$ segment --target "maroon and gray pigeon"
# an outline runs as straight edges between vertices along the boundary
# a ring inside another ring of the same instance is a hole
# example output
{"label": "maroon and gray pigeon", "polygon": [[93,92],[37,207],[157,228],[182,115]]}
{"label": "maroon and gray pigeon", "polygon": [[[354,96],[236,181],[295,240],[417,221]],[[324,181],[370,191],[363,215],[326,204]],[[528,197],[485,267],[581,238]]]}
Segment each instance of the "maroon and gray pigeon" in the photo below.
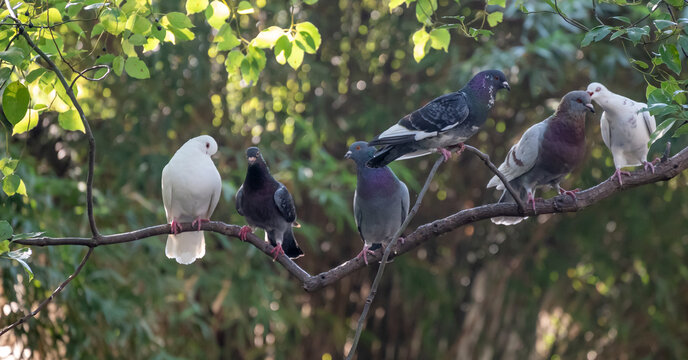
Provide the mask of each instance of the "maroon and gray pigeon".
{"label": "maroon and gray pigeon", "polygon": [[214,138],[204,135],[189,139],[173,156],[162,172],[162,194],[167,220],[171,225],[171,231],[166,244],[165,253],[168,258],[174,258],[179,264],[189,264],[204,256],[205,252],[204,232],[199,231],[178,233],[181,229],[180,222],[191,222],[200,230],[201,222],[209,220],[219,200],[221,191],[221,178],[211,158],[218,148]]}
{"label": "maroon and gray pigeon", "polygon": [[386,166],[379,168],[371,168],[365,165],[373,156],[376,149],[363,141],[359,141],[352,144],[344,157],[352,159],[356,163],[357,171],[357,185],[353,199],[354,216],[360,236],[364,242],[364,247],[357,257],[362,256],[367,266],[367,254],[371,253],[382,245],[388,245],[407,217],[409,209],[409,193],[406,185],[397,178],[390,168]]}
{"label": "maroon and gray pigeon", "polygon": [[[575,200],[577,190],[567,191],[560,188],[559,182],[582,162],[585,154],[585,119],[587,111],[594,112],[594,108],[589,94],[584,91],[571,91],[563,97],[555,113],[545,120],[530,127],[523,135],[517,144],[510,149],[504,162],[499,166],[499,170],[507,179],[522,201],[532,204],[533,211],[535,211],[535,192],[539,187],[548,186],[554,187],[560,194],[566,194],[572,196]],[[487,184],[487,188],[495,187],[503,192],[499,202],[515,202],[498,177],[494,176]],[[497,217],[490,219],[496,224],[513,225],[518,223],[527,218],[521,217]]]}
{"label": "maroon and gray pigeon", "polygon": [[504,74],[498,70],[487,70],[478,73],[459,91],[441,96],[433,100],[421,108],[405,116],[397,123],[368,143],[371,146],[383,146],[367,164],[371,167],[382,167],[397,159],[406,159],[425,155],[439,150],[447,160],[452,154],[447,148],[458,147],[459,151],[463,148],[463,142],[476,133],[486,120],[488,112],[494,105],[496,93],[501,89],[511,90]]}
{"label": "maroon and gray pigeon", "polygon": [[263,228],[267,239],[274,248],[272,252],[276,260],[282,253],[292,259],[300,257],[303,253],[295,239],[292,229],[293,224],[296,220],[296,211],[292,197],[285,186],[273,178],[258,148],[252,147],[246,150],[248,168],[244,182],[236,194],[236,208],[239,214],[244,216],[249,225],[241,228],[240,233],[240,238],[245,241],[247,234],[253,231],[251,227]]}
{"label": "maroon and gray pigeon", "polygon": [[[645,103],[637,102],[608,90],[605,86],[599,83],[591,83],[586,90],[594,101],[604,109],[600,120],[601,132],[604,143],[611,151],[616,169],[614,173],[620,184],[622,184],[622,176],[631,174],[620,169],[624,167],[644,165],[645,169],[654,172],[654,163],[646,161],[649,150],[649,142],[652,134],[656,129],[656,122],[654,117],[646,110],[647,106]],[[655,138],[659,138],[665,133],[663,132]]]}

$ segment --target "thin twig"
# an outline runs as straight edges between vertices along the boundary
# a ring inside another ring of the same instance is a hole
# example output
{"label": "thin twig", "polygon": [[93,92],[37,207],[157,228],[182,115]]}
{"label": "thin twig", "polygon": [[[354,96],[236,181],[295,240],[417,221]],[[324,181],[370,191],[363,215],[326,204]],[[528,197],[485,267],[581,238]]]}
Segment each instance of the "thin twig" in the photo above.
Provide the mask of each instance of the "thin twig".
{"label": "thin twig", "polygon": [[464,144],[464,148],[475,155],[482,160],[485,164],[502,182],[509,193],[515,200],[518,206],[519,210],[525,213],[526,209],[522,200],[518,194],[513,188],[508,180],[498,169],[490,160],[489,156],[476,148],[468,145]]}
{"label": "thin twig", "polygon": [[379,267],[370,290],[370,293],[365,302],[363,310],[359,318],[357,327],[353,342],[346,359],[351,360],[355,353],[367,315],[375,296],[386,265],[392,249],[394,248],[398,239],[401,235],[417,212],[433,178],[439,167],[444,161],[441,155],[436,161],[434,165],[430,171],[423,187],[418,195],[417,199],[413,207],[404,221],[393,237],[391,242],[386,247]]}
{"label": "thin twig", "polygon": [[[111,67],[108,65],[103,64],[101,65],[96,65],[88,68],[80,72],[77,72],[78,75],[73,79],[71,85],[70,83],[70,88],[72,88],[76,81],[81,77],[89,81],[100,81],[104,79],[108,76],[111,71]],[[97,78],[90,78],[84,75],[85,73],[96,70],[100,69],[103,68],[107,69],[106,73],[103,75]]]}
{"label": "thin twig", "polygon": [[39,304],[37,308],[32,311],[10,325],[4,328],[0,332],[0,336],[6,333],[10,330],[24,323],[36,315],[51,301],[79,274],[95,248],[90,247],[84,257],[79,264],[73,273],[55,289],[51,295]]}
{"label": "thin twig", "polygon": [[8,8],[10,18],[14,20],[18,27],[18,32],[24,37],[31,48],[49,64],[51,70],[55,73],[80,116],[85,129],[89,144],[88,153],[87,196],[87,210],[89,223],[93,238],[97,238],[101,237],[96,225],[93,208],[93,183],[95,163],[95,154],[96,148],[95,139],[92,132],[83,110],[78,102],[75,95],[64,76],[53,61],[35,44],[29,35],[25,30],[24,26],[19,20],[11,7],[9,0],[5,0],[5,3]]}

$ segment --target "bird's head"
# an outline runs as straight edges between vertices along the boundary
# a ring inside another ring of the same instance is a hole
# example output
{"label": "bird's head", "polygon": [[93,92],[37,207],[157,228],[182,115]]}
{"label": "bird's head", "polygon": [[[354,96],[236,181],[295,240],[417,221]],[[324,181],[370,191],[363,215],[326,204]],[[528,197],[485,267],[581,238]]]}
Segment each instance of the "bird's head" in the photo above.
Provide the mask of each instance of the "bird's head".
{"label": "bird's head", "polygon": [[218,146],[216,142],[213,137],[206,135],[202,135],[189,140],[188,143],[193,144],[194,148],[196,148],[207,155],[210,156],[214,155],[218,151]]}
{"label": "bird's head", "polygon": [[367,142],[363,141],[357,141],[350,145],[349,150],[345,155],[345,158],[354,160],[358,164],[364,164],[373,157],[376,150],[376,148],[372,146],[369,146]]}
{"label": "bird's head", "polygon": [[607,94],[608,91],[606,87],[600,83],[596,82],[593,82],[588,85],[587,89],[587,93],[591,96],[592,100],[597,100]]}
{"label": "bird's head", "polygon": [[591,102],[591,97],[588,92],[584,91],[571,91],[565,95],[560,104],[560,108],[564,108],[571,112],[576,112],[583,113],[589,111],[593,113],[595,112],[594,107]]}
{"label": "bird's head", "polygon": [[509,91],[511,90],[510,86],[507,80],[506,76],[502,71],[498,70],[486,70],[479,73],[474,77],[482,81],[483,85],[487,88],[491,87],[498,90],[501,89],[506,89]]}
{"label": "bird's head", "polygon": [[251,147],[246,150],[247,161],[249,165],[249,166],[253,165],[257,163],[264,163],[264,161],[261,154],[260,149],[256,147]]}

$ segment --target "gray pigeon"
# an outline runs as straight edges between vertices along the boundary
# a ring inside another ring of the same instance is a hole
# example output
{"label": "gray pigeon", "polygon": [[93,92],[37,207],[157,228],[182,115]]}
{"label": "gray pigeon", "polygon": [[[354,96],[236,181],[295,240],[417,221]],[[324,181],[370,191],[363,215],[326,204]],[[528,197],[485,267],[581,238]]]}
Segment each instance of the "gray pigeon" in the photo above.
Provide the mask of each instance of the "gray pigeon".
{"label": "gray pigeon", "polygon": [[[649,150],[648,144],[652,134],[656,129],[656,120],[648,111],[642,111],[648,107],[645,103],[636,102],[623,96],[613,93],[600,83],[592,83],[588,86],[587,91],[595,102],[604,109],[600,120],[601,132],[604,143],[611,151],[616,169],[613,175],[617,177],[618,181],[622,184],[622,174],[630,176],[629,172],[621,171],[621,167],[644,165],[645,169],[654,172],[654,163],[646,161]],[[663,131],[657,138],[663,136]]]}
{"label": "gray pigeon", "polygon": [[419,109],[405,116],[397,123],[368,143],[371,146],[383,146],[367,164],[371,167],[382,167],[397,159],[406,159],[426,155],[437,150],[442,153],[446,162],[452,154],[446,147],[462,149],[463,142],[476,133],[486,120],[488,111],[493,107],[497,90],[503,89],[511,90],[505,76],[500,70],[487,70],[477,73],[461,90],[438,97]]}
{"label": "gray pigeon", "polygon": [[172,234],[168,236],[165,251],[167,257],[176,259],[178,263],[189,264],[205,255],[205,244],[203,231],[178,233],[181,229],[180,222],[192,221],[194,226],[198,226],[199,231],[203,221],[208,221],[219,200],[221,191],[221,178],[211,158],[218,148],[214,138],[204,135],[189,139],[173,156],[163,170],[162,175],[162,195],[168,223],[170,221]]}
{"label": "gray pigeon", "polygon": [[345,158],[353,159],[357,166],[357,186],[355,191],[353,204],[355,221],[360,235],[364,242],[364,247],[357,257],[363,257],[367,266],[367,253],[373,253],[381,244],[388,245],[407,217],[409,209],[409,193],[406,185],[398,179],[389,167],[373,168],[367,167],[366,164],[377,150],[362,140],[351,144]]}
{"label": "gray pigeon", "polygon": [[[585,117],[587,111],[594,112],[594,108],[589,94],[584,91],[571,91],[563,97],[555,113],[545,120],[530,127],[523,135],[517,144],[512,147],[508,153],[505,161],[499,166],[499,170],[506,178],[522,200],[532,204],[533,211],[535,211],[535,199],[534,195],[537,188],[544,186],[554,187],[560,194],[566,194],[572,196],[575,200],[577,190],[569,191],[561,189],[558,183],[577,166],[583,160],[585,152]],[[515,201],[508,192],[499,178],[495,176],[487,183],[487,188],[495,187],[499,190],[504,190],[499,203]],[[527,218],[521,217],[496,217],[491,219],[494,224],[513,225],[518,223]]]}
{"label": "gray pigeon", "polygon": [[236,208],[239,214],[245,217],[249,225],[241,228],[240,233],[241,240],[245,241],[247,234],[252,232],[251,227],[258,227],[264,229],[267,239],[274,248],[272,252],[275,260],[279,255],[284,254],[292,259],[300,257],[303,253],[294,237],[292,226],[296,219],[296,211],[292,197],[284,185],[273,178],[258,148],[252,147],[246,150],[248,165],[247,173],[243,184],[239,189],[236,195]]}

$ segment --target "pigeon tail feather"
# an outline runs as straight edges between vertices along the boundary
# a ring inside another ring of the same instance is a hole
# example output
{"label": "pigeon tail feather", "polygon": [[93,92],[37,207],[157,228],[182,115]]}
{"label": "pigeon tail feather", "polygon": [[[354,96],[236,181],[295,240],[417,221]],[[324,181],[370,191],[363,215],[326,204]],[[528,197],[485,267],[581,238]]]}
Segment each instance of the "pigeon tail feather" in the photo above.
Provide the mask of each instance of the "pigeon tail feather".
{"label": "pigeon tail feather", "polygon": [[385,147],[378,151],[367,163],[368,167],[377,168],[384,167],[393,161],[414,150],[408,147],[410,146],[400,145],[393,145]]}
{"label": "pigeon tail feather", "polygon": [[[526,217],[520,217],[504,216],[499,217],[494,217],[490,219],[494,224],[503,225],[515,225],[528,218]],[[515,203],[515,200],[507,190],[504,190],[502,195],[498,202],[498,203],[502,203],[511,202]],[[500,183],[501,185],[501,180]]]}
{"label": "pigeon tail feather", "polygon": [[292,259],[300,258],[304,253],[300,248],[295,238],[291,226],[283,235],[282,249],[284,250],[285,255]]}
{"label": "pigeon tail feather", "polygon": [[174,258],[178,263],[186,265],[193,263],[197,259],[202,258],[205,254],[205,247],[204,232],[185,232],[174,235],[168,235],[165,251],[166,256],[169,258]]}

